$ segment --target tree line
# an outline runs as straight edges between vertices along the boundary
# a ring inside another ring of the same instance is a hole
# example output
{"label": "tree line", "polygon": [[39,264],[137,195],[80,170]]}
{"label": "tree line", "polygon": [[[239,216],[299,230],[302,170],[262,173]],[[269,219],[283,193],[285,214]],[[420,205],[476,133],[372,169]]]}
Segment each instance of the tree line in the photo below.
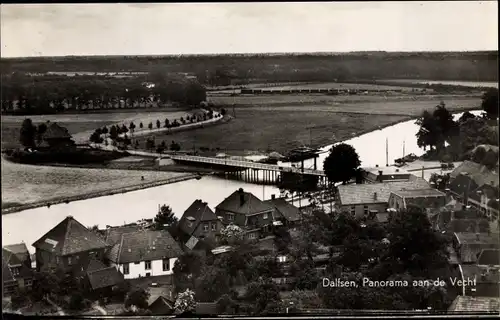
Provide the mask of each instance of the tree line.
{"label": "tree line", "polygon": [[70,77],[66,76],[49,76],[37,77],[15,73],[9,75],[3,74],[0,82],[2,111],[7,113],[26,114],[46,114],[62,112],[67,109],[73,110],[130,108],[139,106],[146,107],[160,107],[170,103],[176,103],[182,106],[191,107],[198,107],[201,102],[206,100],[205,88],[197,81],[153,73],[147,76],[137,76],[125,78],[85,76]]}

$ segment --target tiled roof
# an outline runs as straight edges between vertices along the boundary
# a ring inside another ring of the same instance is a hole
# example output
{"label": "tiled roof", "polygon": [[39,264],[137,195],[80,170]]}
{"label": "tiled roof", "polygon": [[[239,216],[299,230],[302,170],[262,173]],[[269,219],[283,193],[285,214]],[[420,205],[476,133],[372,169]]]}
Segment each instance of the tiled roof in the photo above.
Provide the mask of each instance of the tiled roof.
{"label": "tiled roof", "polygon": [[107,229],[106,230],[106,242],[111,245],[113,245],[120,241],[122,234],[127,233],[134,232],[140,230],[140,226],[136,225],[138,224],[134,224],[132,225],[128,225],[116,227],[111,227]]}
{"label": "tiled roof", "polygon": [[496,313],[500,312],[500,298],[484,297],[458,296],[457,297],[452,304],[449,310],[455,312],[489,312]]}
{"label": "tiled roof", "polygon": [[[190,206],[184,213],[182,217],[179,222],[179,226],[181,230],[187,234],[191,235],[196,229],[200,222],[205,221],[214,221],[218,220],[216,215],[210,208],[207,203],[202,201],[198,199],[193,202]],[[194,219],[190,221],[189,219]],[[189,223],[191,222],[191,226]]]}
{"label": "tiled roof", "polygon": [[19,244],[7,245],[3,247],[6,250],[16,255],[21,261],[25,261],[29,259],[30,258],[30,254],[27,247],[25,243],[21,243]]}
{"label": "tiled roof", "polygon": [[4,283],[15,280],[13,276],[9,267],[8,259],[9,259],[10,252],[6,252],[4,249],[2,252],[2,277],[3,283]]}
{"label": "tiled roof", "polygon": [[462,246],[460,249],[460,258],[463,263],[476,263],[479,255],[483,249],[499,249],[498,235],[488,234],[483,233],[478,235],[475,233],[454,233]]}
{"label": "tiled roof", "polygon": [[90,250],[106,248],[108,246],[103,239],[93,232],[89,230],[71,216],[69,216],[48,232],[33,244],[35,248],[51,252],[62,256]]}
{"label": "tiled roof", "polygon": [[124,277],[122,273],[117,270],[114,266],[110,266],[102,269],[89,272],[87,272],[87,276],[89,280],[91,287],[93,290],[107,287],[116,285],[124,281]]}
{"label": "tiled roof", "polygon": [[299,221],[301,218],[301,214],[299,209],[284,199],[283,198],[280,198],[276,199],[270,199],[263,202],[268,203],[273,206],[277,211],[280,214],[288,221]]}
{"label": "tiled roof", "polygon": [[495,199],[499,198],[499,189],[498,187],[494,187],[486,184],[479,187],[472,192],[470,194],[470,198],[471,198],[479,202],[481,201],[481,196],[485,196],[489,199],[495,200]]}
{"label": "tiled roof", "polygon": [[396,194],[401,197],[406,198],[412,198],[431,197],[438,197],[445,196],[445,194],[438,190],[433,188],[429,188],[427,189],[400,190],[393,192]]}
{"label": "tiled roof", "polygon": [[[413,190],[418,189],[426,189],[430,188],[429,184],[424,180],[419,178],[411,181],[404,181],[368,184],[361,184],[339,185],[338,190],[340,198],[339,200],[341,205],[353,205],[369,203],[387,203],[391,192],[401,191],[405,189]],[[376,193],[376,199],[374,198]]]}
{"label": "tiled roof", "polygon": [[43,138],[46,139],[68,138],[71,138],[71,136],[66,128],[62,127],[53,121],[52,123],[48,125],[46,132],[43,134]]}
{"label": "tiled roof", "polygon": [[449,189],[454,193],[461,196],[467,195],[471,195],[473,191],[477,189],[478,187],[477,183],[472,178],[471,176],[462,174],[459,174],[457,177],[452,180],[451,181],[449,185]]}
{"label": "tiled roof", "polygon": [[87,272],[92,272],[98,270],[100,270],[106,268],[106,265],[102,262],[96,259],[91,259],[86,269]]}
{"label": "tiled roof", "polygon": [[153,315],[168,315],[172,313],[174,309],[174,302],[171,301],[167,298],[163,296],[159,296],[149,305],[148,309],[152,312]]}
{"label": "tiled roof", "polygon": [[216,208],[217,209],[225,211],[247,215],[268,211],[272,211],[273,207],[268,203],[262,201],[255,196],[251,193],[245,192],[241,189],[235,191],[228,197],[221,202]]}
{"label": "tiled roof", "polygon": [[163,230],[159,231],[147,230],[139,231],[123,234],[120,241],[111,249],[107,257],[112,261],[119,264],[152,260],[158,260],[166,258],[172,258],[180,256],[182,252],[181,248],[173,238],[168,231]]}
{"label": "tiled roof", "polygon": [[500,250],[490,249],[484,249],[479,256],[477,263],[479,265],[500,265]]}

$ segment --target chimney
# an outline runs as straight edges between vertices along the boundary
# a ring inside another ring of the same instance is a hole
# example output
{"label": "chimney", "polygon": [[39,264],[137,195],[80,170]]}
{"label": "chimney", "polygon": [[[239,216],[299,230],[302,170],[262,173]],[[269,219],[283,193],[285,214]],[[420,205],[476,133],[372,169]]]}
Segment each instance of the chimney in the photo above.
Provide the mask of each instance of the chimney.
{"label": "chimney", "polygon": [[378,173],[379,176],[382,176],[383,172],[382,170],[379,170]]}
{"label": "chimney", "polygon": [[240,206],[243,206],[245,202],[245,195],[243,191],[244,190],[240,188],[239,190]]}
{"label": "chimney", "polygon": [[373,196],[374,200],[377,200],[377,192],[374,192]]}
{"label": "chimney", "polygon": [[275,195],[273,193],[271,196],[272,201],[273,200],[275,199]]}
{"label": "chimney", "polygon": [[479,241],[480,241],[480,235],[478,231],[476,234],[476,240]]}

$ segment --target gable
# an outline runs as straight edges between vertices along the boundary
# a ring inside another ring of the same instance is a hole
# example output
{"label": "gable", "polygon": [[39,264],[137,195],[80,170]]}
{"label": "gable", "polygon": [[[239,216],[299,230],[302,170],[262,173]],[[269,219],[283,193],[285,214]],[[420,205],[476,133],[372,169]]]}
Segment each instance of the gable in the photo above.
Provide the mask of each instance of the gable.
{"label": "gable", "polygon": [[234,191],[230,196],[223,200],[220,204],[216,206],[216,209],[237,214],[250,215],[267,211],[272,211],[274,207],[267,203],[262,201],[253,195],[252,193],[244,192],[243,189]]}

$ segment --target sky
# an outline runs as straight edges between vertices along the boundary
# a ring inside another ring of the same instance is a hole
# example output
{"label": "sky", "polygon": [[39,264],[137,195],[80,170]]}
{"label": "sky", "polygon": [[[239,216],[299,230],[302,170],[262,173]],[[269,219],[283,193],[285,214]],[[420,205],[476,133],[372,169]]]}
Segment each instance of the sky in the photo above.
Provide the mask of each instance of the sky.
{"label": "sky", "polygon": [[68,55],[144,55],[297,52],[399,51],[459,51],[498,50],[498,1],[427,2],[391,2],[245,3],[80,4],[5,4],[0,5],[1,57],[63,56]]}

